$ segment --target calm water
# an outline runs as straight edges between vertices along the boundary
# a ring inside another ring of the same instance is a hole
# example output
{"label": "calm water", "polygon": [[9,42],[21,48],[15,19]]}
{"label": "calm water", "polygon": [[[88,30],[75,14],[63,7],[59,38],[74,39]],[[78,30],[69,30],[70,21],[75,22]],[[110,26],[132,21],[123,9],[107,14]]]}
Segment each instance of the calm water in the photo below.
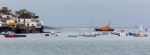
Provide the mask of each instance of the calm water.
{"label": "calm water", "polygon": [[149,42],[150,38],[146,39],[148,38],[122,38],[124,37],[119,38],[115,37],[113,38],[109,37],[109,38],[104,37],[96,38],[92,37],[88,38],[74,38],[68,37],[70,38],[27,38],[9,39],[0,39],[0,53],[3,55],[150,55],[150,46]]}
{"label": "calm water", "polygon": [[[73,37],[54,37],[36,38],[23,38],[9,39],[1,38],[0,41],[0,54],[3,55],[150,55],[150,37],[130,37],[108,36],[101,36],[97,37],[77,37],[79,38]],[[66,33],[70,31],[64,31],[64,30],[60,32],[64,32]],[[73,30],[71,33],[74,32]],[[53,30],[48,30],[51,31]],[[78,30],[77,31],[78,33]]]}

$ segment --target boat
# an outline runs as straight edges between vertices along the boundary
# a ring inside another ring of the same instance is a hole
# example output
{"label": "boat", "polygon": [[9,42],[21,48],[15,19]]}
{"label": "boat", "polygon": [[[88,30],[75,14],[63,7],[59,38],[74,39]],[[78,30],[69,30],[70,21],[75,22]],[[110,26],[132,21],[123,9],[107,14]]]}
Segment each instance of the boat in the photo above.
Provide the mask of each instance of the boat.
{"label": "boat", "polygon": [[140,32],[138,33],[136,33],[132,36],[137,37],[148,37],[148,35],[144,33]]}
{"label": "boat", "polygon": [[126,35],[137,37],[148,37],[148,34],[145,33],[143,29],[142,25],[140,25],[139,30],[136,32],[130,32]]}
{"label": "boat", "polygon": [[132,36],[137,37],[145,37],[149,36],[145,33],[144,32],[142,24],[141,26],[140,24],[139,31],[133,34],[135,35]]}
{"label": "boat", "polygon": [[114,31],[114,29],[110,27],[110,24],[106,25],[105,25],[98,28],[95,28],[95,31]]}

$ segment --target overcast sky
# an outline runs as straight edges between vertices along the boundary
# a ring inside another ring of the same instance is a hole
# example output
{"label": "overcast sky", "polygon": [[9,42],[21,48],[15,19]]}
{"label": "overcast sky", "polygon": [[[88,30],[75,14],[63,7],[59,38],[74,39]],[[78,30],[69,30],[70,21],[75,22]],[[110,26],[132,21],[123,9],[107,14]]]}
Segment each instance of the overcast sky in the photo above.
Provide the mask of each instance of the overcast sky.
{"label": "overcast sky", "polygon": [[4,6],[10,7],[12,9],[17,10],[25,8],[31,10],[36,13],[36,14],[40,16],[41,20],[43,20],[45,25],[49,26],[58,27],[90,27],[91,25],[97,27],[95,26],[99,26],[107,24],[109,22],[111,22],[111,25],[114,26],[134,26],[142,24],[145,26],[150,26],[150,0],[0,0],[0,5],[1,7]]}

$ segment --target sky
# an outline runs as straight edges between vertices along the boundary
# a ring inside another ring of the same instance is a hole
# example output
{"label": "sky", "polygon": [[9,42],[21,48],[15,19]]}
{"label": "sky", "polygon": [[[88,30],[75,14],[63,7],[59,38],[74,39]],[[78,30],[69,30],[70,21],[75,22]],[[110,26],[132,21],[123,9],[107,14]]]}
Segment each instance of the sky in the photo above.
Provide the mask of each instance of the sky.
{"label": "sky", "polygon": [[10,8],[11,9],[15,10],[26,9],[30,10],[34,12],[38,15],[39,15],[41,20],[43,21],[46,26],[57,27],[98,27],[102,25],[106,25],[110,22],[111,22],[111,26],[116,27],[132,27],[137,26],[142,24],[143,26],[150,27],[150,0],[0,0],[0,7],[6,6]]}

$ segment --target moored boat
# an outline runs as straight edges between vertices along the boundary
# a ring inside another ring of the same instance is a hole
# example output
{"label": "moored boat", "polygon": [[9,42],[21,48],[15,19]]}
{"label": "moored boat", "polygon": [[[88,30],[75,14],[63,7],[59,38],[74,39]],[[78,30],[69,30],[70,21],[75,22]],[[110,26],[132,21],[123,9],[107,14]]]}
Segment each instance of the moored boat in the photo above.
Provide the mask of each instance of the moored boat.
{"label": "moored boat", "polygon": [[95,28],[95,31],[114,31],[116,29],[111,28],[109,24],[108,25],[99,27],[100,28]]}

